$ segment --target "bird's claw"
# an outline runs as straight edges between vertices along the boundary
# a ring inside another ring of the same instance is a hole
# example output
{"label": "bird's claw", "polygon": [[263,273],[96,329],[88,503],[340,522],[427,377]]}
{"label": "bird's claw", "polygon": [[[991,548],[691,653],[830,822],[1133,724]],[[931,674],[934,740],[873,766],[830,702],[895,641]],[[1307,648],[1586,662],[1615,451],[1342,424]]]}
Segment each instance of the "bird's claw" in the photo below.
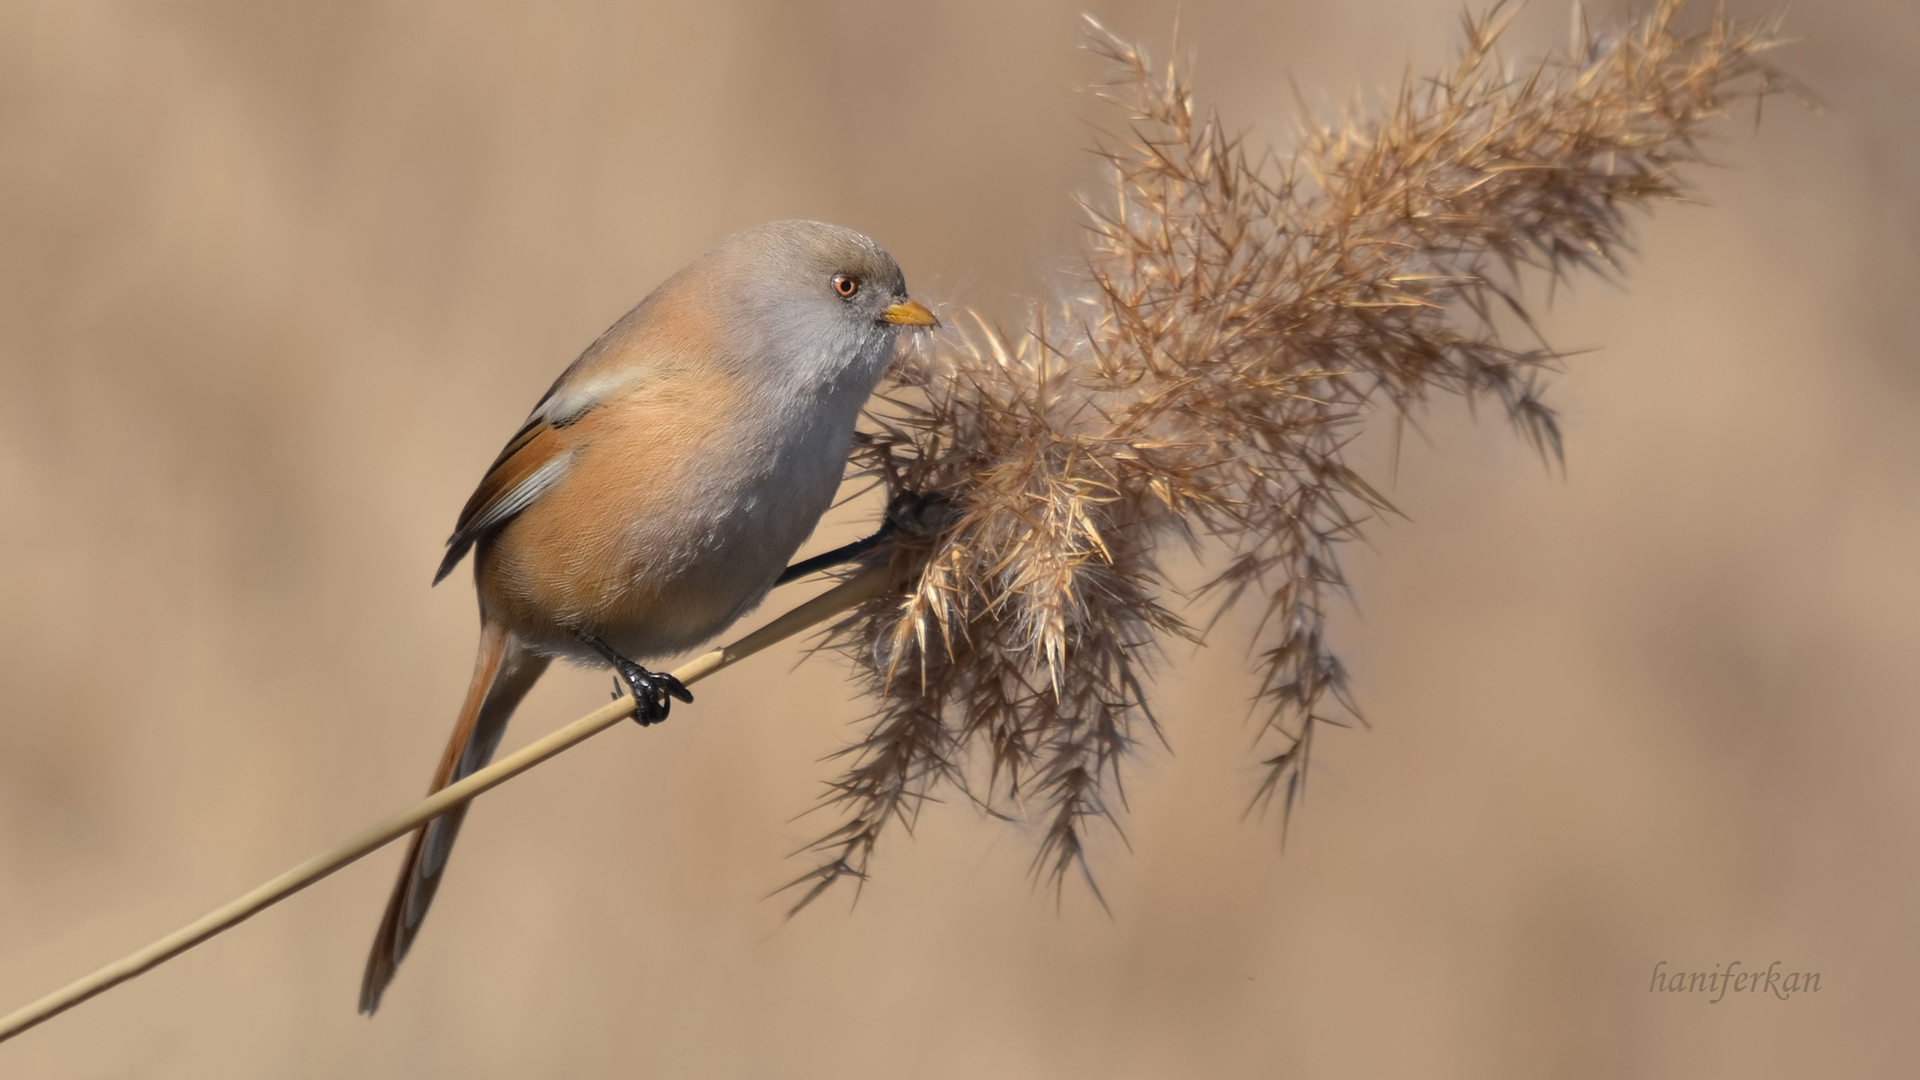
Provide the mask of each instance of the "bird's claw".
{"label": "bird's claw", "polygon": [[[683,683],[671,674],[651,671],[628,659],[599,637],[582,633],[581,640],[601,655],[617,676],[617,684],[624,683],[634,699],[633,719],[644,727],[667,719],[672,698],[691,704],[694,699]],[[613,697],[620,697],[617,688]]]}
{"label": "bird's claw", "polygon": [[644,727],[663,721],[668,717],[672,698],[691,704],[694,698],[681,681],[669,673],[650,671],[638,664],[623,659],[614,665],[617,675],[631,693],[635,703],[632,715],[635,722]]}

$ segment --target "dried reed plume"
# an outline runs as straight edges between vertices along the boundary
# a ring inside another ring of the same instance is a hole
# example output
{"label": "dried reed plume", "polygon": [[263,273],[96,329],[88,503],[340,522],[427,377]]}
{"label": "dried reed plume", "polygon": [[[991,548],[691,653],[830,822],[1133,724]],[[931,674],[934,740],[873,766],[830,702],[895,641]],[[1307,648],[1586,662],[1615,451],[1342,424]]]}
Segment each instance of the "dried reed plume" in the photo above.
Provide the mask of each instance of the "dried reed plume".
{"label": "dried reed plume", "polygon": [[1702,129],[1735,105],[1791,86],[1758,57],[1780,43],[1774,25],[1736,25],[1717,13],[1697,33],[1678,32],[1679,0],[1665,0],[1622,35],[1601,40],[1579,27],[1570,54],[1508,68],[1494,50],[1506,22],[1500,10],[1465,20],[1465,45],[1451,71],[1406,81],[1379,108],[1306,130],[1290,156],[1253,151],[1212,116],[1198,117],[1182,67],[1153,68],[1143,52],[1088,20],[1088,45],[1108,66],[1100,97],[1128,113],[1130,128],[1100,145],[1110,187],[1083,203],[1090,225],[1083,272],[1014,335],[979,321],[902,361],[871,413],[855,464],[883,480],[899,507],[918,499],[923,529],[892,556],[925,565],[910,594],[870,600],[831,634],[880,705],[823,802],[844,821],[812,845],[821,863],[794,882],[797,911],[842,877],[862,878],[889,821],[910,829],[924,802],[944,785],[984,806],[1036,810],[1045,822],[1034,872],[1056,890],[1071,867],[1086,872],[1085,830],[1121,802],[1120,762],[1143,738],[1159,736],[1142,675],[1161,637],[1195,632],[1162,601],[1172,590],[1157,560],[1162,543],[1184,539],[1204,558],[1219,605],[1258,598],[1263,739],[1272,749],[1253,803],[1294,808],[1318,726],[1355,715],[1344,670],[1326,637],[1329,600],[1344,588],[1340,547],[1389,504],[1346,461],[1346,448],[1369,416],[1402,419],[1440,393],[1491,401],[1544,456],[1558,458],[1561,434],[1539,390],[1560,356],[1544,344],[1510,345],[1500,323],[1539,342],[1519,285],[1528,273],[1551,285],[1577,271],[1615,272],[1630,243],[1628,211],[1688,197],[1679,167],[1700,162]]}

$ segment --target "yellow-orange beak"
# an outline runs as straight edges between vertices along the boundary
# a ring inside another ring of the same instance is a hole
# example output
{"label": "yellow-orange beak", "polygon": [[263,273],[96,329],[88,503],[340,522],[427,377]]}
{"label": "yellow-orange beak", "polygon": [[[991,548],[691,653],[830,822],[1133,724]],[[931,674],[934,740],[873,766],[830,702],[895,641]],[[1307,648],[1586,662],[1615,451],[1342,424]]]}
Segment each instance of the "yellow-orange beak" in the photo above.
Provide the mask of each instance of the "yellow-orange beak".
{"label": "yellow-orange beak", "polygon": [[881,314],[880,320],[891,324],[914,327],[931,327],[938,326],[939,322],[932,312],[919,303],[910,300],[906,300],[888,306]]}

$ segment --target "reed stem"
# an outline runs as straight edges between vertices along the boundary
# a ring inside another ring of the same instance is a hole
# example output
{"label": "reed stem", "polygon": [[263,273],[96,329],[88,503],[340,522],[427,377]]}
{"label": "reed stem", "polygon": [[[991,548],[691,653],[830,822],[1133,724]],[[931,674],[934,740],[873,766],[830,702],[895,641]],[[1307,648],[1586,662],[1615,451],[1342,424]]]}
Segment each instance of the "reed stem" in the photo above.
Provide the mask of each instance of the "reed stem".
{"label": "reed stem", "polygon": [[[268,907],[403,836],[450,809],[493,788],[626,719],[632,713],[632,700],[622,697],[358,833],[332,849],[308,859],[231,902],[172,933],[0,1019],[0,1041],[4,1041],[112,987],[137,976],[253,916]],[[830,590],[803,603],[733,643],[697,657],[671,673],[684,684],[692,684],[797,633],[823,623],[884,592],[895,583],[895,572],[884,563],[870,567]]]}

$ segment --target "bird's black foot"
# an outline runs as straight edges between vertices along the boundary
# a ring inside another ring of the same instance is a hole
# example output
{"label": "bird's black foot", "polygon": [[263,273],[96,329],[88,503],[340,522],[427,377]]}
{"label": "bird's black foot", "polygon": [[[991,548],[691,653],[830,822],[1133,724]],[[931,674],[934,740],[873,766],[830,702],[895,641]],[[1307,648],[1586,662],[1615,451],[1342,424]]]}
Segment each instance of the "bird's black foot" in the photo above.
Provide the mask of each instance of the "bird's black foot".
{"label": "bird's black foot", "polygon": [[680,680],[668,673],[651,671],[619,654],[598,638],[590,637],[585,640],[608,661],[620,681],[624,683],[635,701],[633,719],[643,727],[663,721],[668,717],[672,698],[691,704],[694,698]]}

